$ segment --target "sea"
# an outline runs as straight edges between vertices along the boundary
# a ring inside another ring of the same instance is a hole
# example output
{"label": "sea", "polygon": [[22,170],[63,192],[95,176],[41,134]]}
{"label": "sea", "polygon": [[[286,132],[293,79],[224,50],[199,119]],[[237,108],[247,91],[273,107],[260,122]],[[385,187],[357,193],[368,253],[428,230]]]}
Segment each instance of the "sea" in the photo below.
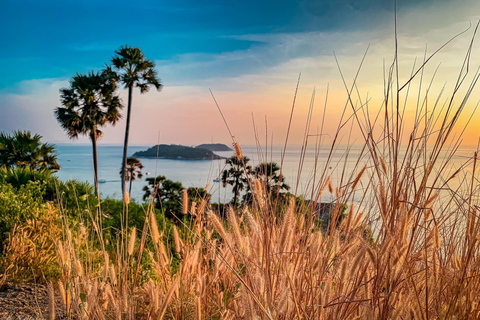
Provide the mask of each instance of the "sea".
{"label": "sea", "polygon": [[[282,173],[292,193],[308,195],[311,191],[313,182],[318,179],[318,172],[325,170],[331,177],[334,185],[339,182],[345,172],[349,173],[356,166],[362,146],[337,146],[329,165],[324,167],[330,152],[326,146],[318,152],[314,146],[310,146],[303,153],[302,146],[286,146],[283,162]],[[230,186],[224,187],[218,180],[222,172],[226,167],[225,160],[180,160],[139,158],[143,165],[143,178],[133,181],[130,197],[138,202],[143,202],[144,193],[143,188],[147,183],[146,178],[162,175],[171,180],[181,182],[184,187],[208,187],[213,202],[228,202],[233,196]],[[55,174],[62,180],[74,179],[93,183],[93,170],[92,149],[91,145],[69,144],[57,144],[58,161],[62,169]],[[120,171],[122,159],[123,145],[100,145],[98,147],[99,178],[101,182],[99,185],[101,197],[107,198],[121,199],[121,188]],[[274,162],[281,165],[284,146],[270,146],[266,147],[250,146],[242,146],[242,153],[250,159],[249,165],[254,166],[264,162]],[[471,146],[460,147],[456,154],[449,162],[449,168],[448,172],[452,172],[473,156],[475,148]],[[152,146],[142,145],[130,145],[128,149],[128,156],[132,156],[135,152],[145,150]],[[214,153],[226,158],[235,155],[232,151]]]}

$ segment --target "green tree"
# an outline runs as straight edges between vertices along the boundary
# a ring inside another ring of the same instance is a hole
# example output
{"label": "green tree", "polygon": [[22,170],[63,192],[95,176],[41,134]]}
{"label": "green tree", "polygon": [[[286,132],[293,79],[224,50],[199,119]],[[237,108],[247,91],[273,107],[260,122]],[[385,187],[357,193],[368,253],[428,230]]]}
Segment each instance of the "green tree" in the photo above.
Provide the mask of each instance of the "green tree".
{"label": "green tree", "polygon": [[212,196],[207,190],[203,188],[193,187],[188,187],[187,192],[188,198],[194,201],[198,203],[196,204],[200,204],[201,201],[204,200],[208,203],[210,202]]}
{"label": "green tree", "polygon": [[155,178],[147,178],[146,180],[148,184],[143,188],[144,193],[143,200],[148,200],[151,196],[154,199],[156,207],[161,210],[165,210],[165,216],[169,218],[174,218],[173,213],[178,217],[182,217],[182,212],[181,207],[183,192],[183,185],[179,182],[175,182],[166,178],[165,176],[158,176]]}
{"label": "green tree", "polygon": [[118,78],[128,91],[128,99],[126,125],[125,134],[123,155],[122,164],[122,179],[121,177],[122,193],[123,197],[125,196],[126,186],[125,187],[128,145],[133,94],[134,87],[139,88],[141,93],[149,92],[150,86],[155,87],[159,92],[162,88],[162,85],[156,74],[154,62],[146,58],[140,49],[136,47],[123,46],[115,52],[115,55],[111,61],[113,68],[118,74]]}
{"label": "green tree", "polygon": [[[127,160],[126,174],[125,179],[130,182],[129,187],[129,194],[131,194],[132,182],[138,178],[140,179],[143,177],[142,170],[144,167],[142,163],[136,158],[132,157],[128,157]],[[121,167],[119,174],[122,176],[123,171]]]}
{"label": "green tree", "polygon": [[243,159],[239,159],[235,156],[226,159],[226,165],[230,167],[222,172],[221,180],[224,188],[227,184],[232,186],[232,192],[234,195],[233,201],[233,205],[236,206],[241,192],[248,186],[248,175],[251,171],[251,167],[247,165],[249,158],[244,156]]}
{"label": "green tree", "polygon": [[38,134],[32,135],[30,131],[19,131],[14,131],[12,135],[1,132],[0,135],[0,165],[8,168],[17,167],[27,167],[33,170],[48,170],[52,172],[59,171],[60,167],[57,161],[57,157],[54,144],[42,143],[41,140],[42,136]]}
{"label": "green tree", "polygon": [[78,73],[71,79],[69,87],[60,89],[61,103],[64,106],[55,108],[55,115],[57,120],[66,132],[68,137],[72,139],[78,138],[79,135],[87,135],[92,142],[93,156],[95,191],[99,199],[98,171],[97,140],[102,137],[103,132],[99,129],[108,124],[114,125],[121,117],[120,111],[123,107],[120,99],[116,93],[116,79],[114,73],[108,68],[99,73],[91,72],[87,75]]}
{"label": "green tree", "polygon": [[274,162],[269,162],[265,163],[261,163],[253,169],[253,175],[261,181],[266,190],[265,189],[266,194],[275,194],[275,195],[279,192],[283,190],[287,191],[291,188],[285,183],[284,177],[280,173],[280,167]]}

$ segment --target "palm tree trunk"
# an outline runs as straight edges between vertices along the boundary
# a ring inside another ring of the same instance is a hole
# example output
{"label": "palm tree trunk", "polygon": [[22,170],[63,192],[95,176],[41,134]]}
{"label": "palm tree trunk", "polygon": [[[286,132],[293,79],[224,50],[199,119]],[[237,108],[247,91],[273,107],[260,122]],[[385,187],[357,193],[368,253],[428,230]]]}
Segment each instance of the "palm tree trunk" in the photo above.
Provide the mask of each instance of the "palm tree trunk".
{"label": "palm tree trunk", "polygon": [[235,179],[234,194],[233,204],[235,208],[237,204],[237,196],[239,185],[238,187],[239,182],[239,178],[238,177]]}
{"label": "palm tree trunk", "polygon": [[131,175],[130,177],[129,180],[130,178],[129,189],[129,196],[131,196],[131,192],[132,184],[133,180]]}
{"label": "palm tree trunk", "polygon": [[122,185],[122,196],[125,201],[126,182],[125,184],[126,168],[127,156],[128,146],[129,132],[130,124],[130,120],[132,101],[133,89],[133,85],[131,85],[128,89],[128,97],[127,116],[126,123],[125,136],[123,153],[122,168],[121,187]]}
{"label": "palm tree trunk", "polygon": [[96,138],[96,128],[92,134],[91,133],[91,137],[93,152],[93,160],[94,172],[94,176],[95,192],[99,202],[100,200],[99,186],[98,171],[98,162]]}

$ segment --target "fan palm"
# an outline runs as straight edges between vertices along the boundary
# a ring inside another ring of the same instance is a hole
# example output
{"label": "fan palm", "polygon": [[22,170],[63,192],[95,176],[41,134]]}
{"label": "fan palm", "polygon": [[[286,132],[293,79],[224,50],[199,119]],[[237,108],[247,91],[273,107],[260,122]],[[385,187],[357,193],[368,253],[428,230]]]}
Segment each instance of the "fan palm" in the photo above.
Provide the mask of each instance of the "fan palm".
{"label": "fan palm", "polygon": [[175,219],[175,215],[181,216],[181,207],[183,191],[184,188],[180,182],[176,182],[168,179],[164,176],[157,176],[157,177],[146,178],[147,185],[143,187],[144,194],[143,199],[144,201],[152,197],[155,203],[156,208],[164,211],[165,216],[171,219]]}
{"label": "fan palm", "polygon": [[226,159],[226,164],[230,168],[223,170],[221,180],[224,188],[228,184],[232,186],[232,192],[234,195],[233,201],[233,205],[236,206],[241,191],[243,191],[248,184],[248,175],[252,167],[246,165],[250,159],[247,157],[243,157],[243,159],[239,159],[236,155]]}
{"label": "fan palm", "polygon": [[28,167],[32,170],[48,170],[52,172],[59,171],[60,167],[57,161],[57,157],[54,144],[42,143],[41,140],[42,136],[37,134],[33,135],[28,131],[14,131],[12,135],[6,134],[2,132],[0,134],[0,166],[4,166],[8,168],[17,167]]}
{"label": "fan palm", "polygon": [[282,189],[287,191],[291,188],[285,183],[285,178],[279,173],[280,167],[274,162],[269,162],[267,163],[262,163],[255,167],[253,171],[254,176],[259,179],[263,182],[266,189],[266,193],[268,194],[280,192]]}
{"label": "fan palm", "polygon": [[131,114],[133,94],[134,87],[139,88],[141,93],[148,92],[151,86],[155,87],[159,92],[163,86],[158,78],[155,69],[155,63],[147,58],[138,47],[123,46],[115,52],[116,55],[112,58],[111,62],[114,70],[119,73],[119,80],[123,83],[125,88],[128,89],[128,99],[126,125],[122,165],[122,176],[121,180],[122,186],[122,193],[125,197],[125,190],[127,158]]}
{"label": "fan palm", "polygon": [[115,93],[116,87],[114,73],[108,68],[100,73],[91,72],[87,75],[78,73],[71,79],[69,88],[64,88],[60,90],[61,100],[63,107],[56,107],[55,114],[57,120],[66,132],[68,137],[72,139],[78,138],[79,135],[85,135],[89,137],[92,143],[95,191],[99,198],[98,173],[97,140],[102,137],[103,132],[99,129],[108,124],[115,125],[117,121],[121,118],[120,110],[123,106],[119,97]]}
{"label": "fan palm", "polygon": [[[126,174],[125,179],[130,182],[129,187],[129,194],[131,194],[132,182],[137,178],[141,179],[143,177],[142,170],[144,167],[142,163],[136,158],[132,157],[127,158]],[[120,175],[122,175],[123,169],[122,167],[120,170]]]}

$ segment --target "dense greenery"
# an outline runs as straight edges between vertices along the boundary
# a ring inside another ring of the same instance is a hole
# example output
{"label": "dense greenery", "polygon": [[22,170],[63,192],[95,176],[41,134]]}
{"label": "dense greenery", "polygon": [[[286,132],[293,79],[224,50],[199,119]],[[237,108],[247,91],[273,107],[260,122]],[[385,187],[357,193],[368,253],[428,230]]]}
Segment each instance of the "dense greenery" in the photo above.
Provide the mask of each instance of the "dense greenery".
{"label": "dense greenery", "polygon": [[284,176],[280,174],[280,167],[274,162],[269,162],[265,163],[261,163],[252,170],[252,175],[256,178],[261,180],[266,189],[266,194],[276,194],[281,191],[288,191],[290,188],[285,182]]}
{"label": "dense greenery", "polygon": [[133,154],[134,157],[143,158],[160,158],[164,159],[195,160],[207,160],[224,159],[211,151],[204,149],[185,146],[179,145],[173,145],[159,144],[161,145],[154,146],[144,151],[139,151]]}
{"label": "dense greenery", "polygon": [[17,224],[33,218],[44,206],[45,182],[39,181],[30,181],[16,189],[12,184],[4,183],[0,183],[0,251],[3,247],[5,241],[8,237],[9,231]]}
{"label": "dense greenery", "polygon": [[179,215],[181,211],[181,207],[183,187],[180,182],[175,182],[166,178],[165,176],[158,176],[154,178],[147,178],[146,180],[148,184],[143,188],[144,192],[143,200],[145,201],[152,198],[155,203],[156,208],[165,212],[166,216],[173,219],[174,218],[173,214]]}
{"label": "dense greenery", "polygon": [[9,168],[16,167],[27,167],[33,170],[42,170],[46,169],[53,172],[58,171],[60,167],[57,161],[57,157],[54,145],[47,143],[42,143],[41,140],[42,136],[38,134],[32,135],[30,131],[22,131],[18,130],[13,132],[13,134],[7,134],[3,132],[0,132],[0,166]]}
{"label": "dense greenery", "polygon": [[246,190],[246,193],[243,197],[243,204],[250,204],[252,200],[252,189],[256,179],[259,182],[261,187],[264,188],[263,192],[284,202],[286,202],[287,194],[282,191],[288,191],[290,187],[285,183],[285,179],[280,173],[280,168],[275,162],[262,163],[253,168],[247,163],[251,160],[247,157],[243,157],[239,159],[236,155],[226,159],[227,168],[222,173],[221,180],[224,187],[228,185],[232,186],[232,192],[234,196],[231,203],[236,207],[238,204],[238,200],[242,191]]}

